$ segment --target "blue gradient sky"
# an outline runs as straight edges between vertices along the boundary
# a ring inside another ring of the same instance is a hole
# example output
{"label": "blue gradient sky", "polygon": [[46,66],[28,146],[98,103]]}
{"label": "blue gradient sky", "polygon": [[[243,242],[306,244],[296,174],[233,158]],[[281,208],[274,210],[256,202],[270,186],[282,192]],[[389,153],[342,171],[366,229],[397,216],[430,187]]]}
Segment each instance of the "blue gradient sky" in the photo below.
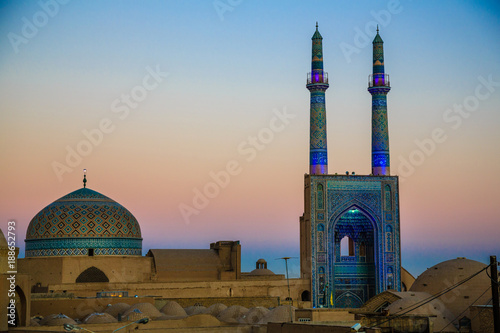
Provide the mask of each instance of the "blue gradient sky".
{"label": "blue gradient sky", "polygon": [[[498,223],[500,190],[500,86],[478,88],[489,95],[464,116],[447,110],[471,101],[482,78],[500,83],[500,4],[496,1],[230,1],[72,1],[62,4],[25,42],[13,47],[12,34],[22,37],[24,23],[43,18],[41,4],[34,1],[4,1],[0,3],[0,155],[0,226],[4,229],[9,219],[17,220],[18,244],[24,254],[24,236],[29,221],[44,206],[81,186],[82,168],[88,168],[89,187],[115,199],[129,209],[141,223],[145,252],[150,248],[208,248],[210,242],[226,239],[241,240],[243,270],[251,270],[259,257],[266,258],[272,271],[283,272],[283,263],[272,260],[282,256],[299,256],[299,217],[303,212],[303,175],[308,169],[309,93],[305,87],[306,74],[310,71],[311,40],[316,20],[324,39],[324,59],[331,85],[326,93],[330,172],[370,174],[371,96],[366,90],[372,59],[373,24],[378,23],[384,43],[386,71],[390,74],[392,87],[388,100],[392,172],[401,176],[400,193],[403,265],[415,276],[439,261],[462,256],[486,262],[490,254],[500,255]],[[242,172],[231,177],[230,183],[187,223],[180,212],[179,205],[191,205],[196,190],[211,182],[210,172],[220,172],[231,159],[238,162]],[[113,128],[71,171],[57,178],[52,163],[65,163],[67,145],[74,150],[85,138],[81,131],[96,129],[104,118],[111,120]],[[285,109],[295,116],[250,162],[237,148],[268,125],[277,110]],[[169,74],[122,120],[111,104],[142,83],[149,70],[157,68]],[[426,156],[416,142],[427,142],[437,128],[442,130],[447,139],[428,147]],[[299,276],[298,261],[290,266],[294,276]]]}

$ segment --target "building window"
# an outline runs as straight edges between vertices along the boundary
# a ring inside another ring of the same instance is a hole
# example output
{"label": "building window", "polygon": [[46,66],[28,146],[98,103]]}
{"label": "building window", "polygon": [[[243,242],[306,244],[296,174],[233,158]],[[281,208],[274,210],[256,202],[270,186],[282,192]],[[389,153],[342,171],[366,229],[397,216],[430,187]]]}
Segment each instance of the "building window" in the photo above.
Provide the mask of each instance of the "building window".
{"label": "building window", "polygon": [[353,256],[355,255],[354,250],[355,245],[353,239],[348,236],[345,236],[341,239],[340,244],[340,252],[341,256]]}

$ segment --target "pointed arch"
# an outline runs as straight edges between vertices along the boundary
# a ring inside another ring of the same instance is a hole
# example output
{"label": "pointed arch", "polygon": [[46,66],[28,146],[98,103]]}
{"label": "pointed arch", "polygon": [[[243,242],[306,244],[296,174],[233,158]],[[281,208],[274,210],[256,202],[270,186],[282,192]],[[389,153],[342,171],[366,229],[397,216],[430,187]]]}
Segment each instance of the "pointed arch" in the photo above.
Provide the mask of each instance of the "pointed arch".
{"label": "pointed arch", "polygon": [[29,321],[29,315],[27,312],[27,298],[25,293],[19,285],[15,285],[15,293],[19,301],[20,302],[16,304],[16,309],[15,326],[25,326],[27,322],[28,319]]}
{"label": "pointed arch", "polygon": [[334,306],[337,308],[360,308],[364,303],[362,299],[354,293],[348,291],[344,293],[343,293],[336,298]]}
{"label": "pointed arch", "polygon": [[76,282],[77,283],[99,282],[109,282],[109,280],[105,273],[99,269],[93,266],[84,271],[77,277]]}
{"label": "pointed arch", "polygon": [[[335,302],[335,307],[361,307],[363,303],[378,292],[385,281],[378,276],[384,272],[377,264],[384,248],[379,245],[379,240],[384,238],[383,235],[384,230],[380,221],[381,217],[373,212],[373,210],[365,204],[356,200],[350,200],[338,206],[335,213],[329,218],[327,228],[328,232],[329,250],[331,254],[328,258],[330,265],[340,267],[334,270],[329,282],[333,287]],[[349,274],[349,269],[354,269],[359,272],[364,271],[370,281],[363,288],[362,295],[356,295],[349,289],[358,284],[355,280],[352,280]],[[353,238],[353,256],[342,256],[340,249],[340,241],[347,232],[348,237]],[[351,219],[356,222],[352,226],[352,230],[350,230],[349,223]],[[361,255],[361,250],[364,255]],[[351,216],[348,214],[355,214]]]}
{"label": "pointed arch", "polygon": [[347,212],[351,210],[358,210],[364,215],[365,215],[370,222],[376,234],[378,233],[379,229],[377,225],[381,224],[380,218],[377,218],[373,211],[367,206],[361,202],[357,200],[351,200],[347,202],[336,211],[339,212],[334,214],[330,217],[328,226],[329,230],[334,230],[335,226],[343,215]]}

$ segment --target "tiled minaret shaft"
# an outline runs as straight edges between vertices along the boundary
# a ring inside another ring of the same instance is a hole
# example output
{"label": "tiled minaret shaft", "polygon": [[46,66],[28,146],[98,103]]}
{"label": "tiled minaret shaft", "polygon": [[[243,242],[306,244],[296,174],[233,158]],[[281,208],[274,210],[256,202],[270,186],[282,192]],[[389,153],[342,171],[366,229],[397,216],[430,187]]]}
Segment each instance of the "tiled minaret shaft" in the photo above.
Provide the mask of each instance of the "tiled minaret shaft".
{"label": "tiled minaret shaft", "polygon": [[390,175],[389,135],[388,130],[387,105],[387,94],[390,90],[389,76],[384,71],[384,64],[383,41],[380,36],[377,29],[377,34],[373,41],[373,74],[369,76],[369,85],[368,90],[372,96],[372,175]]}
{"label": "tiled minaret shaft", "polygon": [[312,58],[311,73],[309,73],[306,86],[310,93],[310,174],[328,174],[327,142],[326,116],[325,97],[325,90],[329,87],[327,74],[323,69],[323,60],[322,37],[318,30],[318,24],[316,24],[316,30],[312,38]]}

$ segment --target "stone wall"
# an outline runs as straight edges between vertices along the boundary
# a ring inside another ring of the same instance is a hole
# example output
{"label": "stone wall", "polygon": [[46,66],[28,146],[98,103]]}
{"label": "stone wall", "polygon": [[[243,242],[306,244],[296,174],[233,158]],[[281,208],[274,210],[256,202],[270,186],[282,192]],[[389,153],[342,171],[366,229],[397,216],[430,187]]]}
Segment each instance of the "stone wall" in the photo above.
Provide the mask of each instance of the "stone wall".
{"label": "stone wall", "polygon": [[100,270],[106,275],[110,282],[145,282],[150,280],[151,272],[151,258],[138,256],[98,256],[90,257],[80,256],[78,257],[57,257],[35,258],[23,258],[18,260],[18,272],[30,275],[30,282],[33,287],[39,282],[42,286],[74,283],[80,274],[90,267],[95,267]]}
{"label": "stone wall", "polygon": [[[129,303],[129,299],[136,304],[139,297],[142,303],[145,299],[154,304],[154,299],[174,300],[184,306],[189,306],[199,302],[206,307],[214,303],[223,303],[228,306],[236,304],[248,307],[252,307],[257,305],[269,307],[283,303],[288,295],[287,280],[260,280],[262,281],[252,280],[247,281],[239,280],[232,281],[195,282],[177,283],[133,283],[129,284],[115,283],[86,283],[49,285],[49,289],[54,291],[54,295],[66,290],[66,295],[73,295],[74,298],[59,298],[33,299],[31,316],[38,314],[44,315],[62,312],[71,317],[74,312],[80,317],[82,313],[91,313],[100,310],[103,306],[111,303],[122,302]],[[299,306],[300,295],[308,286],[309,281],[300,279],[290,279],[290,290],[295,306]],[[95,298],[97,291],[128,291],[130,298],[107,298],[99,299]],[[136,294],[138,298],[132,297]],[[158,303],[157,307],[161,308]]]}
{"label": "stone wall", "polygon": [[429,317],[425,316],[410,315],[406,315],[401,317],[395,318],[390,318],[383,316],[376,316],[364,317],[360,318],[362,325],[369,327],[374,326],[384,328],[391,328],[393,333],[430,333],[434,332],[433,324]]}
{"label": "stone wall", "polygon": [[472,319],[471,324],[471,329],[475,332],[490,333],[494,333],[493,312],[493,306],[470,306],[470,314]]}
{"label": "stone wall", "polygon": [[345,321],[354,321],[354,314],[350,313],[347,309],[339,309],[317,308],[311,308],[307,309],[297,309],[295,312],[295,316],[296,320],[301,321],[309,320],[311,322],[322,322]]}
{"label": "stone wall", "polygon": [[[65,289],[67,293],[72,293],[76,296],[85,297],[95,297],[97,291],[128,291],[129,296],[135,295],[142,296],[154,296],[160,298],[201,298],[224,297],[279,297],[284,300],[288,296],[287,279],[281,280],[244,280],[222,281],[198,282],[176,282],[162,283],[158,282],[140,283],[85,283],[59,284],[49,285],[49,289],[54,291],[54,293],[62,293]],[[309,281],[302,279],[290,279],[290,292],[293,300],[300,300],[302,292],[309,288]]]}
{"label": "stone wall", "polygon": [[178,303],[185,308],[189,306],[200,305],[206,307],[210,306],[217,303],[221,303],[227,306],[238,305],[249,308],[260,306],[267,308],[275,307],[280,305],[282,300],[278,297],[234,297],[218,298],[214,297],[215,298],[161,298],[155,299],[155,305],[159,310],[164,306],[167,301],[174,301]]}
{"label": "stone wall", "polygon": [[[296,323],[269,323],[267,329],[267,333],[342,333],[349,332],[351,326],[355,324],[354,322],[341,326],[337,324],[318,324]],[[375,329],[364,329],[363,331],[367,333],[378,333],[382,330],[374,328]]]}

